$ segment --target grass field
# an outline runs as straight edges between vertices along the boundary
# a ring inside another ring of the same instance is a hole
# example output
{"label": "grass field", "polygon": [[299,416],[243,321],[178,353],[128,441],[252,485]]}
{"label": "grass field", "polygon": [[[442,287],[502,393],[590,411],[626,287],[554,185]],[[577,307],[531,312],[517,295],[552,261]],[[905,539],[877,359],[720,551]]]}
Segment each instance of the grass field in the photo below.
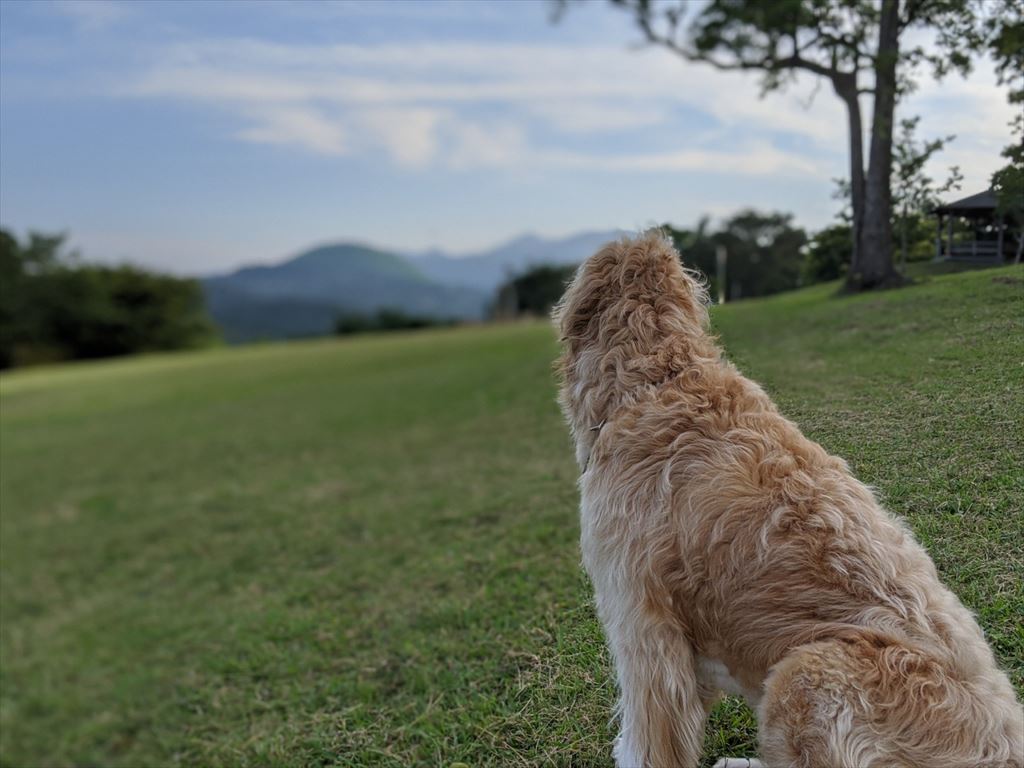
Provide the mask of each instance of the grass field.
{"label": "grass field", "polygon": [[[543,323],[235,349],[25,371],[0,377],[0,684],[0,762],[9,766],[320,765],[608,765],[612,698],[607,658],[578,560],[575,464],[554,400],[552,331]],[[718,309],[713,320],[733,360],[766,388],[811,437],[845,458],[917,532],[946,580],[974,611],[1019,690],[1024,682],[1024,439],[1024,268],[1007,268],[943,276],[898,291],[837,299],[830,285]],[[709,726],[708,756],[755,753],[753,721],[743,705],[723,703]]]}

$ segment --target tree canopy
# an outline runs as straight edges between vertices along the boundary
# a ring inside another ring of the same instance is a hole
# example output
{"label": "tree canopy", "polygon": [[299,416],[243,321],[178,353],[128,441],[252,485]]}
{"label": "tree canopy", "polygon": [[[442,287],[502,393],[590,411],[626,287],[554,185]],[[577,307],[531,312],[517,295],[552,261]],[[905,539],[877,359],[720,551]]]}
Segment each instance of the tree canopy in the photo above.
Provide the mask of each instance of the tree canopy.
{"label": "tree canopy", "polygon": [[64,235],[30,234],[23,244],[9,232],[0,229],[0,367],[55,360],[90,358],[193,347],[210,343],[216,335],[204,307],[201,289],[196,281],[153,273],[133,266],[102,266],[79,263],[74,255],[63,254]]}
{"label": "tree canopy", "polygon": [[718,296],[721,288],[717,272],[716,253],[719,247],[725,247],[727,257],[724,296],[729,300],[767,295],[795,288],[801,285],[803,250],[808,238],[804,230],[793,225],[793,215],[778,212],[764,213],[749,209],[739,212],[723,222],[719,228],[712,230],[707,219],[703,219],[694,230],[677,229],[669,225],[662,227],[672,239],[685,264],[707,275],[712,295]]}
{"label": "tree canopy", "polygon": [[545,264],[529,268],[525,271],[506,280],[498,289],[490,313],[494,317],[501,319],[523,315],[546,316],[564,292],[567,285],[575,273],[576,265],[549,265]]}

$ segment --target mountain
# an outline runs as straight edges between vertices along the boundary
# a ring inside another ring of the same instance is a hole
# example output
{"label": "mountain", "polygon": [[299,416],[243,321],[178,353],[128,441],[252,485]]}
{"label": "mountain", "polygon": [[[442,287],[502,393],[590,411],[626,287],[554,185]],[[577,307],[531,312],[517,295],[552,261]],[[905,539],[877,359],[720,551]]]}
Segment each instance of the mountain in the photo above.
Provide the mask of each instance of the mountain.
{"label": "mountain", "polygon": [[229,342],[326,334],[331,332],[336,316],[342,312],[372,312],[384,308],[399,309],[407,313],[434,317],[475,319],[481,317],[488,297],[484,292],[460,285],[446,285],[431,279],[416,265],[395,254],[355,244],[337,244],[315,248],[278,265],[245,267],[229,274],[203,279],[203,286],[208,309]]}
{"label": "mountain", "polygon": [[546,239],[533,235],[525,235],[489,250],[461,257],[449,255],[437,250],[417,255],[412,253],[409,260],[427,277],[445,284],[467,287],[490,294],[511,274],[516,274],[531,266],[539,264],[572,264],[580,262],[610,240],[616,239],[624,233],[620,230],[599,232],[587,232],[563,238]]}
{"label": "mountain", "polygon": [[457,258],[437,250],[407,257],[366,246],[347,243],[319,246],[280,264],[245,267],[228,274],[206,278],[202,281],[208,309],[229,342],[322,335],[330,333],[339,313],[371,313],[384,308],[397,309],[409,314],[443,318],[480,319],[499,285],[509,277],[537,264],[571,264],[580,262],[604,244],[622,235],[620,231],[584,233],[560,239],[546,239],[527,234],[489,250]]}

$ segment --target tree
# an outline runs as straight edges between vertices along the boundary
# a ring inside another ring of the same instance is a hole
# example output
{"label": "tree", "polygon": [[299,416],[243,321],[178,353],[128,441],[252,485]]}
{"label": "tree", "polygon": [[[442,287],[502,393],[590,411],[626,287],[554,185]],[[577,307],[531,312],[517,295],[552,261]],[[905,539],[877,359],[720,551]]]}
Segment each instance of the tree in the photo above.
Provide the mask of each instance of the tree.
{"label": "tree", "polygon": [[1018,107],[1011,124],[1012,141],[1002,152],[1008,163],[993,174],[991,184],[997,198],[997,213],[1004,219],[1016,225],[1017,244],[1015,262],[1020,264],[1024,250],[1024,8],[1015,0],[1004,0],[1005,9],[990,41],[990,50],[995,60],[999,82],[1010,86],[1009,102]]}
{"label": "tree", "polygon": [[708,284],[709,295],[713,297],[720,295],[718,280],[716,254],[718,233],[712,230],[709,216],[701,216],[695,229],[678,229],[669,224],[665,224],[661,228],[671,239],[685,266],[698,271],[704,275]]}
{"label": "tree", "polygon": [[[913,88],[911,73],[918,64],[928,64],[937,78],[953,70],[965,75],[972,65],[969,53],[982,45],[988,6],[976,0],[842,0],[711,0],[703,6],[683,0],[610,0],[613,4],[629,11],[647,40],[688,60],[706,63],[718,69],[763,72],[762,86],[765,92],[782,88],[801,71],[827,80],[847,109],[852,213],[852,263],[846,279],[850,290],[867,289],[900,281],[893,268],[891,224],[891,185],[894,113],[897,97]],[[864,153],[864,131],[860,96],[873,98],[867,157]],[[907,31],[924,28],[933,31],[933,44],[904,46]]]}
{"label": "tree", "polygon": [[803,284],[810,284],[838,279],[846,275],[851,261],[852,253],[851,227],[849,223],[839,223],[827,227],[815,233],[810,239],[805,250],[801,273]]}
{"label": "tree", "polygon": [[792,225],[792,214],[774,213],[763,214],[747,209],[729,218],[714,238],[716,245],[724,246],[728,255],[726,297],[730,300],[768,295],[799,287],[802,261],[802,251],[807,241],[805,231]]}
{"label": "tree", "polygon": [[725,294],[728,299],[746,298],[767,295],[795,288],[801,284],[801,269],[804,258],[802,253],[808,238],[803,230],[792,225],[792,215],[780,213],[762,213],[752,210],[744,210],[725,220],[717,231],[710,231],[705,218],[695,231],[678,230],[666,225],[663,229],[672,239],[686,266],[699,270],[707,276],[713,295],[718,293],[716,270],[716,248],[721,245],[726,249],[728,260]]}
{"label": "tree", "polygon": [[563,294],[576,269],[575,265],[538,265],[510,278],[500,286],[496,294],[491,313],[494,317],[505,318],[527,315],[543,316],[548,314]]}
{"label": "tree", "polygon": [[48,277],[57,269],[65,236],[30,233],[24,246],[9,232],[0,229],[0,369],[15,365],[18,347],[40,347],[46,324],[44,302]]}
{"label": "tree", "polygon": [[131,266],[110,267],[80,264],[75,257],[61,254],[65,236],[31,234],[24,245],[9,233],[0,229],[0,368],[27,362],[72,358],[89,358],[200,346],[211,341],[215,334],[204,308],[202,292],[197,281],[156,274]]}

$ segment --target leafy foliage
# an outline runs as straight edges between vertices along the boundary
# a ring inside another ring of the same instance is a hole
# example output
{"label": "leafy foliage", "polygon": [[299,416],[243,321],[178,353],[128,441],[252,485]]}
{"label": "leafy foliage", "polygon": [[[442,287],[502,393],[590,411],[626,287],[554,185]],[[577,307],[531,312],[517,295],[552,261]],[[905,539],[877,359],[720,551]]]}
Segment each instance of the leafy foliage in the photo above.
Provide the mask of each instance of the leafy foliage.
{"label": "leafy foliage", "polygon": [[725,297],[731,299],[764,296],[796,288],[801,284],[802,250],[807,241],[806,233],[801,228],[793,226],[792,215],[783,213],[761,213],[754,210],[744,210],[727,219],[717,231],[709,231],[708,220],[701,220],[696,230],[678,230],[668,225],[664,227],[681,254],[685,264],[707,275],[712,295],[717,296],[720,290],[717,272],[716,251],[719,246],[726,248],[727,257]]}
{"label": "leafy foliage", "polygon": [[815,233],[808,242],[801,270],[803,282],[810,284],[838,279],[845,276],[850,264],[852,252],[850,226],[848,222],[829,226]]}
{"label": "leafy foliage", "polygon": [[504,318],[526,315],[546,316],[561,297],[567,285],[572,278],[576,269],[575,265],[539,265],[531,268],[519,275],[509,279],[498,289],[491,313],[493,317]]}
{"label": "leafy foliage", "polygon": [[0,230],[0,367],[51,360],[93,358],[201,346],[215,339],[214,329],[205,313],[201,289],[196,281],[153,273],[133,266],[97,266],[78,263],[75,255],[61,255],[65,236],[30,234],[24,246],[10,233]]}

